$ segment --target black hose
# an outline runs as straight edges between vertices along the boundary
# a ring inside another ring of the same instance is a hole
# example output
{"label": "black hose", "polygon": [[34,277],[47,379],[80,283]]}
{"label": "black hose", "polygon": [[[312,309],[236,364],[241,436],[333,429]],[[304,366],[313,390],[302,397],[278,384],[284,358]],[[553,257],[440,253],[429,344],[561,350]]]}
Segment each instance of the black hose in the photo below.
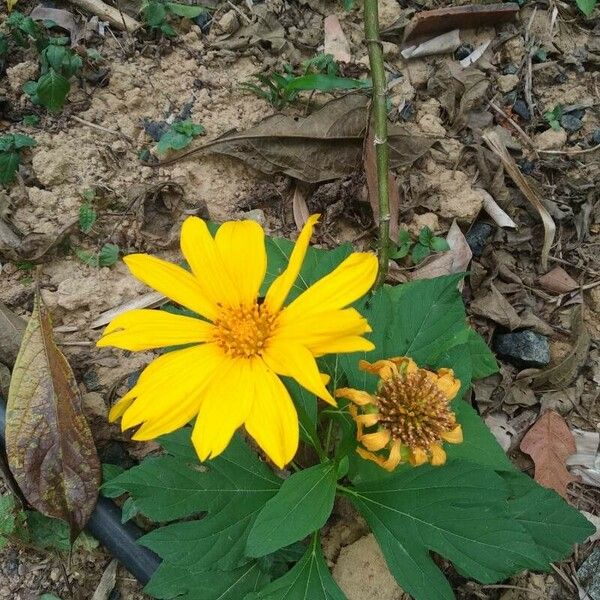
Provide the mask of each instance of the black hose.
{"label": "black hose", "polygon": [[[86,527],[86,531],[95,538],[141,583],[145,585],[160,564],[161,559],[153,552],[135,542],[144,534],[136,525],[130,522],[123,524],[121,520],[121,511],[115,503],[101,495]],[[5,439],[4,435],[6,415],[4,402],[0,401],[0,452],[5,453]]]}

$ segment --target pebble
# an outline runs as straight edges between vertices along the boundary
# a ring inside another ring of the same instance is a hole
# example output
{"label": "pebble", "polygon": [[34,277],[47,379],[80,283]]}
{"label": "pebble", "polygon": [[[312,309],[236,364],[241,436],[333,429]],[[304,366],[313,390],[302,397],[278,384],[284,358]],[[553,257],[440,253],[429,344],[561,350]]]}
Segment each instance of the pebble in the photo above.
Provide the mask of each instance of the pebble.
{"label": "pebble", "polygon": [[143,120],[143,126],[144,130],[149,137],[155,141],[159,141],[162,136],[169,128],[169,124],[165,121],[161,121]]}
{"label": "pebble", "polygon": [[533,161],[529,161],[525,159],[524,159],[517,161],[518,166],[521,172],[526,175],[531,175],[533,172],[535,168],[535,164]]}
{"label": "pebble", "polygon": [[499,77],[497,82],[499,90],[503,93],[507,93],[515,89],[515,88],[519,83],[520,80],[518,76],[514,74],[508,74],[506,75],[502,75]]}
{"label": "pebble", "polygon": [[598,545],[577,571],[577,575],[581,585],[590,600],[600,600],[600,547]]}
{"label": "pebble", "polygon": [[200,27],[202,33],[208,33],[213,21],[212,16],[210,12],[206,11],[197,16],[194,20],[195,24]]}
{"label": "pebble", "polygon": [[462,60],[466,58],[473,52],[474,48],[471,44],[463,43],[455,50],[454,57],[458,60]]}
{"label": "pebble", "polygon": [[484,249],[486,244],[493,232],[494,228],[490,223],[479,221],[474,223],[467,233],[465,237],[474,257],[480,257]]}
{"label": "pebble", "polygon": [[519,99],[514,102],[513,107],[513,111],[522,118],[527,121],[531,120],[531,115],[528,107],[525,101],[521,99]]}
{"label": "pebble", "polygon": [[243,213],[244,218],[247,219],[252,220],[256,222],[263,227],[266,225],[266,217],[264,211],[261,209],[254,209]]}
{"label": "pebble", "polygon": [[566,130],[572,132],[576,132],[581,128],[583,124],[580,118],[571,113],[567,113],[561,117],[560,122],[561,126]]}
{"label": "pebble", "polygon": [[533,367],[540,368],[549,364],[550,360],[550,356],[548,338],[530,330],[524,330],[517,332],[497,335],[494,339],[494,350],[509,362],[519,367]]}
{"label": "pebble", "polygon": [[551,128],[535,136],[535,140],[536,148],[539,150],[551,150],[560,149],[567,141],[567,134],[565,130],[561,128],[557,130]]}
{"label": "pebble", "polygon": [[597,145],[600,144],[600,128],[597,128],[593,133],[591,139],[591,141],[593,145]]}
{"label": "pebble", "polygon": [[238,30],[240,26],[237,16],[236,12],[234,10],[230,10],[223,15],[219,20],[217,24],[220,32],[224,34],[231,34]]}
{"label": "pebble", "polygon": [[513,75],[517,73],[518,72],[518,68],[515,64],[510,63],[503,68],[503,74],[506,75]]}

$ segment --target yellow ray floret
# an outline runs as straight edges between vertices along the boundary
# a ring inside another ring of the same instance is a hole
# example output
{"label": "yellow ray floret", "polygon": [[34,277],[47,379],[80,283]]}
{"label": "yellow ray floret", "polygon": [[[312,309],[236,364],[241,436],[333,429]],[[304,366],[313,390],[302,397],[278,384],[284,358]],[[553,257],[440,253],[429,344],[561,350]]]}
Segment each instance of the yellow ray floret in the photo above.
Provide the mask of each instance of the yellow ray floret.
{"label": "yellow ray floret", "polygon": [[[438,467],[446,462],[446,454],[442,446],[444,442],[455,444],[463,442],[462,430],[449,405],[460,389],[460,383],[451,369],[441,369],[435,372],[419,368],[413,360],[407,357],[397,357],[372,363],[360,361],[359,365],[362,370],[377,375],[380,379],[375,394],[350,388],[338,389],[336,395],[351,400],[350,413],[357,425],[357,439],[361,445],[357,449],[358,454],[363,458],[374,462],[386,470],[392,471],[402,462],[407,461],[416,466],[428,463]],[[387,457],[381,452],[387,450]]]}
{"label": "yellow ray floret", "polygon": [[[181,250],[190,270],[145,254],[125,256],[125,262],[134,276],[184,307],[198,314],[199,318],[152,310],[134,310],[117,317],[108,325],[98,345],[138,351],[175,346],[188,346],[160,356],[143,371],[137,383],[111,410],[110,420],[121,419],[123,429],[135,427],[134,439],[147,440],[177,429],[196,417],[192,440],[200,460],[215,457],[226,448],[236,430],[242,425],[276,465],[282,467],[292,459],[298,448],[299,428],[295,407],[279,376],[288,376],[325,401],[335,405],[335,400],[327,389],[328,377],[319,372],[315,358],[330,353],[370,351],[374,345],[362,336],[372,330],[366,320],[355,309],[347,307],[371,289],[377,273],[377,259],[372,253],[353,253],[331,272],[306,290],[286,306],[286,300],[300,272],[318,216],[314,215],[308,219],[293,249],[286,269],[275,279],[261,302],[259,294],[267,269],[267,256],[263,229],[253,221],[225,222],[213,237],[204,221],[192,216],[184,222],[181,234]],[[372,419],[366,419],[365,426],[373,425]]]}

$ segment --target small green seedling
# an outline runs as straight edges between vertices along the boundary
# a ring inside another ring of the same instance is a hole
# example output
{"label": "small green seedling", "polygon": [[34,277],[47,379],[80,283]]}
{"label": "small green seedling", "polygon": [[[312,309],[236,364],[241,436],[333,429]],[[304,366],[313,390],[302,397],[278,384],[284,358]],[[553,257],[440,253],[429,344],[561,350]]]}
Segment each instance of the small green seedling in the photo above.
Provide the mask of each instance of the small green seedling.
{"label": "small green seedling", "polygon": [[544,113],[544,117],[552,129],[557,131],[561,129],[560,119],[561,119],[564,113],[563,105],[558,104],[552,111],[548,111]]}
{"label": "small green seedling", "polygon": [[25,115],[22,120],[22,124],[27,127],[35,127],[40,124],[40,119],[38,115],[32,114],[28,115]]}
{"label": "small green seedling", "polygon": [[4,58],[8,53],[8,40],[5,35],[4,35],[0,33],[0,59]]}
{"label": "small green seedling", "polygon": [[98,253],[80,249],[74,249],[75,254],[81,261],[90,266],[97,267],[109,267],[115,264],[119,258],[120,252],[119,246],[115,244],[107,243],[101,249]]}
{"label": "small green seedling", "polygon": [[157,153],[160,155],[166,154],[169,150],[180,150],[188,146],[194,138],[205,133],[205,130],[203,126],[192,122],[190,119],[173,123],[165,133],[161,137],[157,146]]}
{"label": "small green seedling", "polygon": [[322,54],[302,63],[302,71],[301,75],[295,75],[291,66],[287,65],[283,73],[259,74],[254,76],[261,85],[248,82],[242,84],[243,88],[264,99],[278,110],[289,104],[296,101],[302,91],[316,91],[329,92],[342,89],[363,89],[371,87],[371,82],[367,80],[358,80],[339,76],[339,67],[331,55]]}
{"label": "small green seedling", "polygon": [[406,257],[410,252],[412,261],[415,265],[420,262],[432,253],[439,252],[443,252],[449,250],[450,248],[447,242],[444,238],[438,236],[434,236],[431,230],[425,225],[420,231],[418,241],[413,244],[410,234],[407,230],[403,229],[399,230],[398,242],[395,250],[390,257],[397,260]]}
{"label": "small green seedling", "polygon": [[586,17],[591,17],[597,5],[597,0],[576,0],[577,6]]}
{"label": "small green seedling", "polygon": [[93,206],[93,203],[95,199],[95,195],[94,191],[90,189],[86,189],[82,193],[84,201],[80,207],[79,212],[79,226],[82,233],[89,233],[91,230],[97,219],[97,213]]}
{"label": "small green seedling", "polygon": [[24,48],[29,48],[33,43],[39,51],[43,50],[49,41],[43,30],[32,18],[25,15],[18,11],[13,11],[5,21],[11,37],[17,46]]}
{"label": "small green seedling", "polygon": [[176,36],[177,32],[170,21],[172,17],[178,17],[182,18],[193,19],[209,11],[209,8],[204,6],[194,6],[172,2],[167,2],[159,0],[145,0],[142,6],[141,11],[142,16],[145,23],[151,30],[160,32],[167,37],[171,38]]}
{"label": "small green seedling", "polygon": [[36,141],[32,138],[28,136],[20,134],[10,134],[0,137],[0,184],[8,185],[12,183],[21,161],[21,150],[32,147],[36,145]]}

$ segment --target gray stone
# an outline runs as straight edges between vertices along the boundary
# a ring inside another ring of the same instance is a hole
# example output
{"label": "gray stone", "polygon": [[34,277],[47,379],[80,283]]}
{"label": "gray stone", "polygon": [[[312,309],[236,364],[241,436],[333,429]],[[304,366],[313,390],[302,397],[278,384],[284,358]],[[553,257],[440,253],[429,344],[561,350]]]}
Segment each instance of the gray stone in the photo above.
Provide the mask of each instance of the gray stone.
{"label": "gray stone", "polygon": [[562,116],[560,120],[561,126],[566,130],[571,132],[575,132],[579,130],[583,125],[581,119],[571,113],[569,113]]}
{"label": "gray stone", "polygon": [[600,547],[596,547],[592,553],[581,566],[578,570],[577,574],[580,584],[587,593],[588,600],[600,600]]}
{"label": "gray stone", "polygon": [[592,144],[596,145],[600,144],[600,128],[597,128],[593,133],[591,138]]}
{"label": "gray stone", "polygon": [[517,332],[497,335],[494,339],[494,348],[497,353],[508,361],[520,367],[535,367],[540,368],[549,364],[550,360],[549,344],[547,337],[530,330],[525,330]]}
{"label": "gray stone", "polygon": [[477,222],[470,228],[465,237],[468,244],[474,256],[479,257],[483,252],[486,243],[493,232],[494,228],[491,224],[479,221]]}
{"label": "gray stone", "polygon": [[526,121],[528,121],[532,118],[528,107],[525,101],[521,99],[519,99],[514,102],[513,107],[513,111]]}

